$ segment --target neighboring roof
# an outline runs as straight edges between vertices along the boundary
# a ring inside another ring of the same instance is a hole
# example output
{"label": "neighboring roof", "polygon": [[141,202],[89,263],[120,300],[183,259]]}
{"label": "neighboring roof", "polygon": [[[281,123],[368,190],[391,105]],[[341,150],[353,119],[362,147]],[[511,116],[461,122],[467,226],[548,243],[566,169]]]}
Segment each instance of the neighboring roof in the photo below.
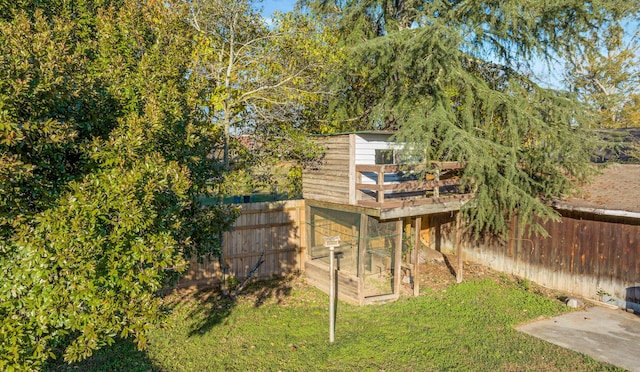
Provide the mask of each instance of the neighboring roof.
{"label": "neighboring roof", "polygon": [[640,128],[620,128],[616,129],[599,129],[594,131],[603,142],[603,147],[598,150],[594,156],[593,160],[598,163],[610,162],[619,163],[636,164],[640,163],[640,159],[637,158],[637,153],[640,152]]}
{"label": "neighboring roof", "polygon": [[591,183],[581,187],[581,192],[575,195],[554,203],[555,208],[576,210],[598,214],[602,214],[640,218],[640,165],[636,164],[612,164],[603,170],[602,174],[595,176]]}

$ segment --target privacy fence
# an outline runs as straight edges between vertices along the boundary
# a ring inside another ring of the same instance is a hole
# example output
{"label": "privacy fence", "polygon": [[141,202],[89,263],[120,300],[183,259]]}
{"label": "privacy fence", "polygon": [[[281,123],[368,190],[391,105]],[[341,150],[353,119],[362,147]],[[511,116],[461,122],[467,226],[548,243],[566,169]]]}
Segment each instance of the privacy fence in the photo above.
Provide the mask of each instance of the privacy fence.
{"label": "privacy fence", "polygon": [[[482,264],[498,271],[519,276],[547,287],[590,298],[605,298],[610,295],[629,302],[640,303],[640,220],[618,217],[609,217],[592,214],[562,211],[561,221],[549,221],[542,224],[550,237],[529,236],[518,231],[518,224],[514,222],[512,234],[504,243],[466,239],[463,250],[465,259],[474,262]],[[441,217],[438,226],[445,241],[450,238],[452,223]],[[442,243],[445,249],[451,245]]]}
{"label": "privacy fence", "polygon": [[[499,271],[525,278],[550,288],[562,290],[578,295],[594,298],[601,294],[609,294],[628,301],[640,302],[638,291],[640,284],[640,221],[629,219],[563,212],[562,220],[558,222],[550,221],[543,224],[551,237],[529,237],[515,230],[508,240],[502,243],[466,239],[463,248],[463,255],[466,260],[482,264]],[[233,231],[225,233],[223,255],[230,274],[240,279],[245,278],[261,257],[265,260],[254,275],[258,279],[273,278],[304,270],[305,252],[305,207],[303,199],[270,203],[251,203],[242,205],[242,212],[236,223]],[[455,233],[455,215],[448,213],[423,217],[428,222],[423,225],[422,235],[427,234],[430,247],[445,252],[452,248],[451,240]],[[200,263],[194,259],[186,276],[179,282],[179,286],[218,286],[221,277],[220,264],[216,257]]]}
{"label": "privacy fence", "polygon": [[[304,244],[304,230],[305,212],[303,200],[290,200],[278,202],[247,203],[241,205],[241,213],[235,223],[233,231],[224,233],[223,259],[224,265],[229,269],[228,274],[239,279],[246,278],[259,260],[263,258],[264,262],[260,265],[254,275],[255,279],[265,279],[283,276],[303,269],[304,255],[302,248]],[[216,257],[209,257],[200,262],[195,258],[190,261],[190,268],[188,272],[178,284],[179,287],[207,287],[219,285],[222,275],[220,260]]]}

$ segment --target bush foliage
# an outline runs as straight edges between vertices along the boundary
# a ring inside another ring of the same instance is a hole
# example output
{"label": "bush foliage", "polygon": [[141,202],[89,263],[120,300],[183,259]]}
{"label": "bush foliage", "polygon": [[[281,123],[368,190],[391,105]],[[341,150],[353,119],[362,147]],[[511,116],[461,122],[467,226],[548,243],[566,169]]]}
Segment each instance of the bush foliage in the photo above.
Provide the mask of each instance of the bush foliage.
{"label": "bush foliage", "polygon": [[62,356],[69,361],[82,359],[117,338],[133,337],[139,347],[145,347],[147,329],[163,315],[163,303],[157,292],[185,268],[189,254],[216,253],[220,246],[219,235],[233,223],[235,212],[218,204],[204,210],[198,201],[212,189],[210,181],[220,177],[219,167],[207,157],[220,141],[220,130],[203,120],[197,104],[206,90],[190,69],[193,40],[181,3],[126,0],[102,1],[53,1],[45,2],[0,2],[0,15],[0,196],[0,370],[39,369],[48,358]]}

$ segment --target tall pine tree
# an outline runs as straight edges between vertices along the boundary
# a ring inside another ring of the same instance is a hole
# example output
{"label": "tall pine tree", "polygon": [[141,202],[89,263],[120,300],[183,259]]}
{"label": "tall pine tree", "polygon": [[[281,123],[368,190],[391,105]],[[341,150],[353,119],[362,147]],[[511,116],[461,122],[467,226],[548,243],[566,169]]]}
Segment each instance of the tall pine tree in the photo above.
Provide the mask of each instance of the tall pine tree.
{"label": "tall pine tree", "polygon": [[[573,180],[586,178],[592,171],[590,164],[591,141],[583,126],[585,118],[575,98],[569,94],[539,87],[527,72],[535,61],[552,61],[589,46],[587,37],[616,25],[624,18],[635,14],[640,8],[638,1],[598,1],[509,0],[503,1],[449,0],[381,0],[339,1],[309,0],[302,3],[317,17],[336,27],[348,54],[347,61],[333,76],[334,98],[332,105],[332,118],[339,129],[381,129],[397,131],[396,139],[404,142],[426,160],[451,160],[467,162],[463,180],[476,192],[476,199],[465,211],[475,232],[489,231],[500,234],[508,230],[508,220],[516,212],[523,224],[533,222],[535,217],[552,218],[557,215],[547,203],[569,191]],[[545,233],[538,225],[533,224],[534,230]]]}

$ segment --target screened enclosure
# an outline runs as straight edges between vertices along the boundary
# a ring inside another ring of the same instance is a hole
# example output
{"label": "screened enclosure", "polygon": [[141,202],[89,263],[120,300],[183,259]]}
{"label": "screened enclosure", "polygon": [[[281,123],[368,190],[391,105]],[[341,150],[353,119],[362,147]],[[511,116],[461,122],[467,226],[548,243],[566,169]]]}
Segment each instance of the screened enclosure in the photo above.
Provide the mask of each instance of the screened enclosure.
{"label": "screened enclosure", "polygon": [[306,269],[308,279],[323,290],[328,289],[329,271],[329,248],[325,247],[325,237],[338,236],[341,244],[335,249],[335,263],[338,274],[338,295],[344,300],[361,304],[373,300],[397,296],[402,246],[402,224],[399,220],[385,221],[360,213],[310,206],[307,223],[308,251]]}

